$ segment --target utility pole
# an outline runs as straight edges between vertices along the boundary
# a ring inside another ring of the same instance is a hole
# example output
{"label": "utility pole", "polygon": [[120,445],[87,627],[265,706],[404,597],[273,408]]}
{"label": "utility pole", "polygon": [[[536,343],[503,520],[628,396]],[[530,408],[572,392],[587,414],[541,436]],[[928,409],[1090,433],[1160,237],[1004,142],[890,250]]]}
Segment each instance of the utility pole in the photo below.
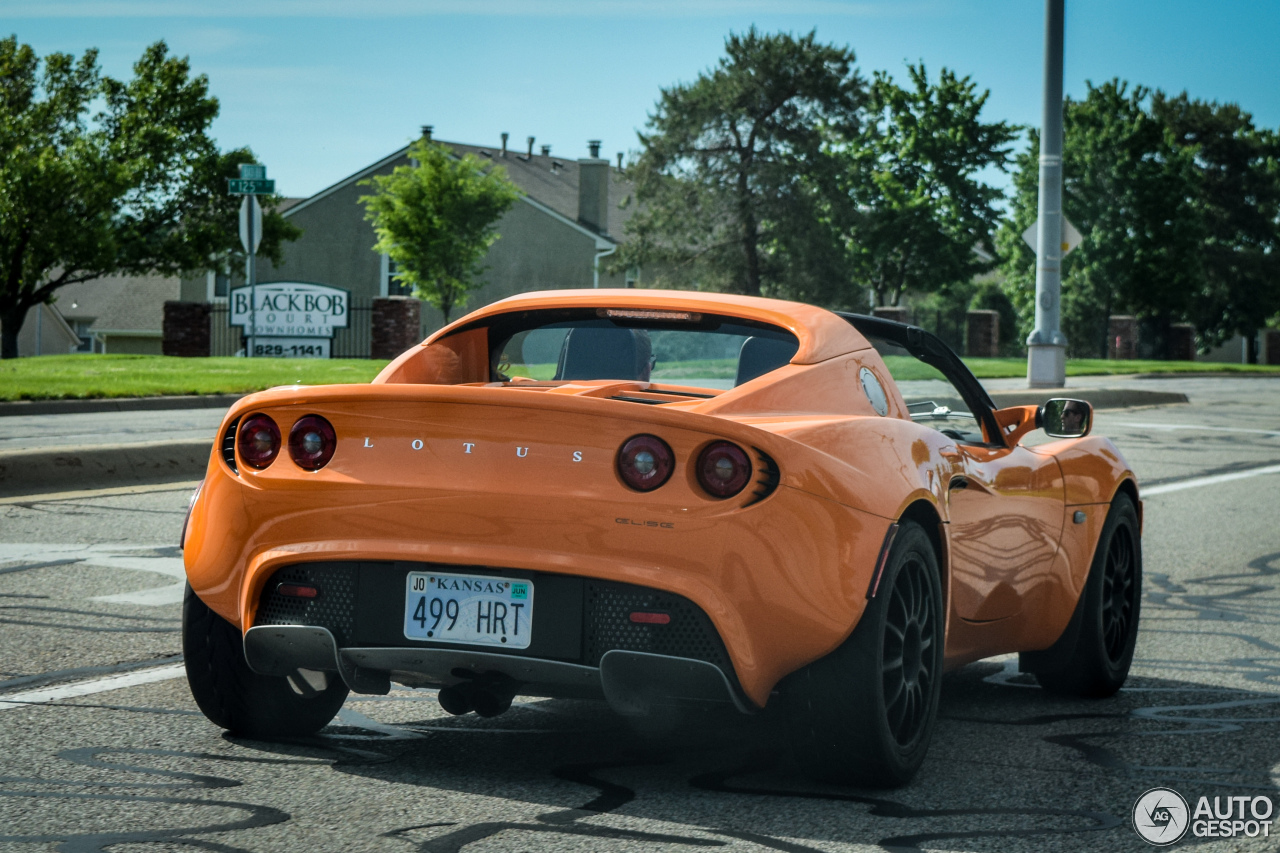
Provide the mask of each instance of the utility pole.
{"label": "utility pole", "polygon": [[1062,172],[1063,34],[1064,0],[1045,0],[1045,30],[1043,108],[1040,140],[1035,327],[1028,339],[1028,386],[1034,388],[1064,387],[1065,383],[1065,350],[1067,341],[1060,328],[1062,241]]}

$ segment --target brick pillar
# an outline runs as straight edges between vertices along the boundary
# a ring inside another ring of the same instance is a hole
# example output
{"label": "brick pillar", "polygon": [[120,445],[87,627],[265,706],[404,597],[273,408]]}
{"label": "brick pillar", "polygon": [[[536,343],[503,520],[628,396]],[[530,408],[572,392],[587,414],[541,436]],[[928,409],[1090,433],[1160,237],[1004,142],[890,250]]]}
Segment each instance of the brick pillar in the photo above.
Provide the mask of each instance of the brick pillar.
{"label": "brick pillar", "polygon": [[1170,326],[1169,339],[1169,360],[1180,360],[1191,361],[1195,359],[1195,339],[1194,328],[1191,324],[1177,323]]}
{"label": "brick pillar", "polygon": [[420,341],[420,318],[421,302],[413,297],[404,296],[376,297],[372,303],[372,337],[371,358],[391,360]]}
{"label": "brick pillar", "polygon": [[1115,360],[1131,360],[1136,357],[1137,339],[1138,329],[1135,317],[1128,315],[1113,315],[1109,317],[1108,332],[1108,358]]}
{"label": "brick pillar", "polygon": [[209,357],[211,349],[211,338],[210,325],[211,307],[208,303],[196,302],[166,301],[163,307],[163,330],[162,353],[167,356],[192,357]]}
{"label": "brick pillar", "polygon": [[999,333],[1000,321],[999,312],[992,310],[969,310],[966,315],[966,355],[972,357],[997,357],[999,353]]}
{"label": "brick pillar", "polygon": [[1262,338],[1261,357],[1262,363],[1269,365],[1280,365],[1280,330],[1272,329],[1263,329],[1260,334]]}
{"label": "brick pillar", "polygon": [[898,306],[882,306],[873,308],[872,312],[873,316],[903,323],[911,323],[910,311],[906,307]]}

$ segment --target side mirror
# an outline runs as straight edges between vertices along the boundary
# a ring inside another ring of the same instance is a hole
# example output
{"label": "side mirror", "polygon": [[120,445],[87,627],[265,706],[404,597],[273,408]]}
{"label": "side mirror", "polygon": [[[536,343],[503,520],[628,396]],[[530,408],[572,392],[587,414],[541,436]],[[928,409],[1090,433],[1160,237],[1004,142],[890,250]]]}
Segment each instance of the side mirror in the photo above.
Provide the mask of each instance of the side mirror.
{"label": "side mirror", "polygon": [[1092,407],[1090,403],[1080,400],[1059,398],[1050,400],[1040,406],[1037,415],[1037,424],[1043,427],[1046,434],[1055,438],[1079,438],[1089,434],[1092,424]]}

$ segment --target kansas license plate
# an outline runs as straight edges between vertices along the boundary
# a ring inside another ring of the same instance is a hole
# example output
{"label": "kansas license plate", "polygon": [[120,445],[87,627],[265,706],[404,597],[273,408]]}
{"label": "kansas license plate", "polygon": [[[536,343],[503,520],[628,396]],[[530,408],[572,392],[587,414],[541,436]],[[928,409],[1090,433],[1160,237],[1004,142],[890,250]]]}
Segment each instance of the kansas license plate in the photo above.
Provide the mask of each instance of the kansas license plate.
{"label": "kansas license plate", "polygon": [[469,575],[410,572],[406,580],[405,637],[413,639],[524,649],[530,645],[534,591],[534,583],[523,579]]}

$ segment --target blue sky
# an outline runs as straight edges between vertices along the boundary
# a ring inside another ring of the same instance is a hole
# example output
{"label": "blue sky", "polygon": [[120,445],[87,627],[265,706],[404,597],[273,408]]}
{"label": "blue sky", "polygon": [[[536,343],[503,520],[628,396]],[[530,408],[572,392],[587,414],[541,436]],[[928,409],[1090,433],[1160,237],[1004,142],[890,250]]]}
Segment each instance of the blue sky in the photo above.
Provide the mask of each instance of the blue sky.
{"label": "blue sky", "polygon": [[[955,0],[951,2],[791,0],[219,0],[0,0],[0,35],[14,34],[42,54],[98,47],[106,73],[124,77],[145,46],[160,38],[208,77],[222,111],[213,129],[222,147],[251,146],[285,195],[308,196],[394,151],[431,123],[440,139],[496,146],[503,130],[519,150],[531,134],[561,157],[585,157],[587,139],[602,139],[604,156],[638,148],[637,136],[662,87],[694,78],[720,58],[726,33],[748,29],[804,33],[815,28],[820,40],[852,47],[864,76],[881,69],[903,78],[905,63],[923,60],[933,73],[944,64],[991,91],[985,116],[1030,125],[1039,124],[1044,4],[1035,0]],[[1121,79],[1205,99],[1240,103],[1262,126],[1280,127],[1280,1],[1066,0],[1065,83],[1068,94],[1080,96],[1087,80]]]}

